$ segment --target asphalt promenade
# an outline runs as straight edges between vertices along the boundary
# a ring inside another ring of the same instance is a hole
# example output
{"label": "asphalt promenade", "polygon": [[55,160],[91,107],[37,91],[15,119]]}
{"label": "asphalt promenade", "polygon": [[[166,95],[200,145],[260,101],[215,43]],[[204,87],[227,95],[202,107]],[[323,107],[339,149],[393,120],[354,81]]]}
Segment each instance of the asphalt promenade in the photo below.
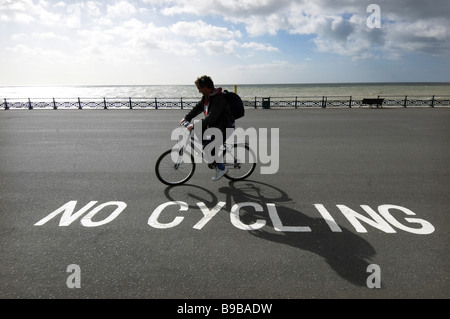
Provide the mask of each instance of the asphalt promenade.
{"label": "asphalt promenade", "polygon": [[[173,298],[178,299],[379,298],[450,298],[450,243],[450,108],[368,109],[313,109],[269,110],[249,109],[239,125],[245,128],[279,129],[279,168],[275,174],[262,174],[260,164],[249,180],[231,183],[228,179],[212,182],[213,171],[201,164],[189,184],[169,188],[158,181],[153,170],[159,154],[173,146],[170,135],[186,111],[178,110],[0,110],[0,298]],[[268,134],[269,152],[273,135]]]}

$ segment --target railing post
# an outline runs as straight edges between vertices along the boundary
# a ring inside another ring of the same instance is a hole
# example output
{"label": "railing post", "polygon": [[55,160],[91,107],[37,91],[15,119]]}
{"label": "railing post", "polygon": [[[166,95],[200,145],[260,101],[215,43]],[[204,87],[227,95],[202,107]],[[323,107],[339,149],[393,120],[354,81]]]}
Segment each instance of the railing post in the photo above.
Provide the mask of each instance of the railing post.
{"label": "railing post", "polygon": [[254,103],[254,107],[256,110],[257,106],[257,97],[255,97]]}
{"label": "railing post", "polygon": [[181,96],[181,108],[183,111],[183,100]]}
{"label": "railing post", "polygon": [[325,96],[323,96],[322,103],[322,108],[326,108],[326,101]]}
{"label": "railing post", "polygon": [[81,110],[82,108],[80,99],[78,96],[78,105],[80,106],[77,108]]}
{"label": "railing post", "polygon": [[435,97],[433,94],[432,100],[431,107],[434,108],[435,98]]}
{"label": "railing post", "polygon": [[297,109],[297,95],[295,98],[295,109]]}
{"label": "railing post", "polygon": [[404,104],[404,108],[408,107],[407,106],[407,96],[405,96]]}
{"label": "railing post", "polygon": [[158,106],[157,99],[155,96],[155,109],[158,109]]}
{"label": "railing post", "polygon": [[129,109],[133,109],[132,104],[131,97],[129,97]]}
{"label": "railing post", "polygon": [[349,108],[353,107],[351,106],[352,104],[352,96],[350,96],[349,104]]}
{"label": "railing post", "polygon": [[4,98],[5,106],[5,110],[9,110],[8,103],[7,105],[7,100],[8,99]]}
{"label": "railing post", "polygon": [[104,109],[107,110],[108,109],[107,106],[106,102],[106,98],[104,96]]}
{"label": "railing post", "polygon": [[28,98],[29,110],[32,110],[33,109],[32,104],[30,98]]}
{"label": "railing post", "polygon": [[55,98],[53,98],[53,109],[56,110],[57,110],[56,101],[55,103]]}

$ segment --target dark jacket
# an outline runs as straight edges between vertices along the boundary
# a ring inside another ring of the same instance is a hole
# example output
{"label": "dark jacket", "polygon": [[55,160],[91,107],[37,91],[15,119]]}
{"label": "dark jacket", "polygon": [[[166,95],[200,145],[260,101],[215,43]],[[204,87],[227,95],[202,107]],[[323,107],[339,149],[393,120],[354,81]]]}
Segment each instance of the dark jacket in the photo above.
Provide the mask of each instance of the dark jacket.
{"label": "dark jacket", "polygon": [[[202,121],[202,130],[203,132],[208,128],[212,127],[219,128],[225,136],[226,128],[234,127],[234,120],[231,114],[230,106],[223,94],[219,93],[220,94],[213,95],[209,97],[209,104],[208,113],[206,117]],[[201,101],[196,104],[193,108],[185,117],[186,121],[190,121],[199,114],[204,112],[204,104],[206,97],[204,96]]]}

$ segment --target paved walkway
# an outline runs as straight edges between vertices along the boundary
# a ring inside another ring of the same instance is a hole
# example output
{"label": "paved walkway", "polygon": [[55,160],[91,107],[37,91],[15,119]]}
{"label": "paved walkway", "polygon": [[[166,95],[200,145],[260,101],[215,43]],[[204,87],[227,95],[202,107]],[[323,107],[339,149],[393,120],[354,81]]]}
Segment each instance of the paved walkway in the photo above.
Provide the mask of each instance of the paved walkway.
{"label": "paved walkway", "polygon": [[232,183],[227,180],[211,181],[212,171],[202,164],[187,185],[169,188],[158,182],[154,172],[154,165],[160,153],[172,147],[170,134],[186,111],[176,110],[20,110],[0,111],[0,298],[380,298],[446,298],[450,296],[449,257],[450,113],[447,109],[331,109],[257,110],[249,109],[245,118],[238,122],[246,128],[279,128],[279,171],[273,175],[263,175],[259,169],[247,181]]}

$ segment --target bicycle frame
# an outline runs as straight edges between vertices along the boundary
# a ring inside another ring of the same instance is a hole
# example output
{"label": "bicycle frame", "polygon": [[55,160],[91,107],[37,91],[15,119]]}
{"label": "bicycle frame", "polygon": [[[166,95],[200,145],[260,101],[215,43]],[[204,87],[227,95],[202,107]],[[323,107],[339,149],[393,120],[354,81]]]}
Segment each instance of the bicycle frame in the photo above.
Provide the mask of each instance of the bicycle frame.
{"label": "bicycle frame", "polygon": [[[178,151],[175,151],[176,158],[173,157],[174,153],[172,153],[172,159],[177,167],[182,163],[184,155],[191,156],[195,159],[199,157],[196,156],[200,154],[202,161],[196,161],[196,163],[200,163],[205,162],[208,164],[213,164],[214,162],[210,157],[209,161],[204,155],[204,150],[205,146],[197,140],[195,135],[194,130],[188,131],[185,124],[182,130],[184,135],[181,146]],[[228,143],[226,142],[221,145],[218,151],[219,155],[218,156],[223,161],[219,161],[225,166],[229,168],[236,167],[234,168],[239,168],[239,159],[242,159],[242,154],[239,154],[239,150],[236,155],[233,150],[239,149],[239,146],[248,146],[248,144],[245,140],[244,142],[240,142]],[[256,163],[256,159],[255,157],[251,163]],[[212,156],[211,156],[213,158],[217,156]],[[187,153],[185,154],[185,150]]]}
{"label": "bicycle frame", "polygon": [[[211,170],[216,167],[210,156],[209,161],[204,156],[206,147],[196,139],[195,132],[181,128],[183,133],[178,132],[178,136],[174,138],[175,130],[172,136],[172,140],[178,139],[178,141],[173,148],[162,153],[159,157],[155,164],[155,170],[157,178],[163,183],[167,185],[180,185],[187,182],[193,175],[195,171],[196,163],[201,163],[205,161]],[[246,142],[238,143],[233,141],[233,143],[225,143],[221,145],[215,145],[216,149],[212,148],[221,156],[221,160],[216,163],[221,163],[228,168],[228,172],[224,175],[227,179],[235,181],[242,180],[246,178],[252,174],[256,166],[256,157],[254,153]],[[245,157],[255,159],[254,161],[245,162]],[[198,154],[202,156],[198,159]],[[183,139],[179,139],[180,135]],[[197,158],[196,162],[194,156]]]}

